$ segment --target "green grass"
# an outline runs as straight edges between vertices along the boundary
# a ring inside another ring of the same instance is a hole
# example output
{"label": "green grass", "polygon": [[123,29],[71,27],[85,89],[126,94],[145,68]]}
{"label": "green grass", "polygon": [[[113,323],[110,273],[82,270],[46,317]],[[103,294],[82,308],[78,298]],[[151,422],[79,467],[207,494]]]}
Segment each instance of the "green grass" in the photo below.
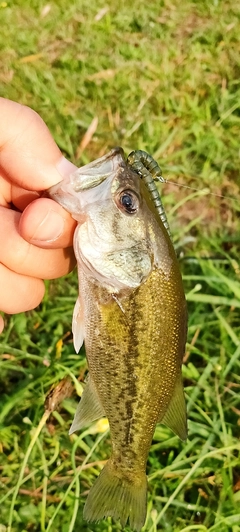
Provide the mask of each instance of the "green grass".
{"label": "green grass", "polygon": [[[133,149],[144,149],[158,159],[167,180],[198,188],[196,192],[169,184],[161,185],[161,192],[180,259],[189,308],[189,335],[183,371],[189,412],[189,440],[183,444],[164,426],[157,426],[148,462],[149,487],[147,520],[143,531],[185,532],[189,531],[240,532],[240,256],[239,187],[240,83],[239,37],[240,7],[235,0],[223,1],[158,0],[125,2],[87,0],[50,2],[19,0],[0,2],[1,35],[0,40],[0,95],[28,104],[42,116],[65,155],[79,165],[94,159],[116,145],[121,145],[127,154]],[[63,400],[57,411],[44,415],[44,399],[52,385],[69,375],[77,390],[80,386],[76,378],[85,371],[85,354],[75,355],[70,332],[72,312],[77,292],[77,279],[74,271],[68,278],[48,283],[44,302],[35,311],[10,317],[1,339],[0,358],[0,531],[25,532],[117,532],[122,528],[108,520],[93,525],[82,521],[82,509],[88,491],[110,451],[109,433],[95,425],[79,435],[67,436],[77,402],[77,394]],[[83,153],[77,150],[84,135],[95,116],[99,120],[96,131]],[[211,196],[209,191],[227,198]]]}

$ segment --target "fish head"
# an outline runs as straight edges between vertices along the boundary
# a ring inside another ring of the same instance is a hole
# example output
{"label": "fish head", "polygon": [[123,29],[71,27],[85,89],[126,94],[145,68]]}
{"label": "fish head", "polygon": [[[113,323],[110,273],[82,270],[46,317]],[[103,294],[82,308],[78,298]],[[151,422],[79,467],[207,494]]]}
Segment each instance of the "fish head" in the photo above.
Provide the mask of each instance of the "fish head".
{"label": "fish head", "polygon": [[[94,279],[108,287],[109,291],[117,293],[124,288],[136,288],[147,278],[156,264],[157,252],[159,241],[159,230],[166,238],[166,232],[161,221],[156,221],[156,217],[145,187],[139,176],[126,162],[122,148],[115,148],[110,153],[79,169],[60,183],[52,187],[48,191],[49,196],[63,206],[79,222],[74,237],[74,249],[79,267]],[[168,247],[163,237],[162,246],[167,251]]]}
{"label": "fish head", "polygon": [[[99,189],[99,185],[106,181],[112,180],[123,160],[123,148],[117,147],[104,156],[78,169],[58,183],[49,188],[47,192],[49,196],[63,207],[78,221],[82,214],[84,214],[87,206],[95,201],[95,196],[97,195],[100,202],[100,196],[104,191],[104,197],[106,197],[106,186]],[[97,187],[96,195],[92,190]]]}

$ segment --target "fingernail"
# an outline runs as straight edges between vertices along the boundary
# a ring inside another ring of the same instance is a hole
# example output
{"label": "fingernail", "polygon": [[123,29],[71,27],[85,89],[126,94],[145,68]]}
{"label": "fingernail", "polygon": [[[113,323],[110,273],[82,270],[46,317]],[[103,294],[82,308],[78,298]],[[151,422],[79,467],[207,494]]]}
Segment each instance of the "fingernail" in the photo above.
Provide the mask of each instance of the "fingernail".
{"label": "fingernail", "polygon": [[30,242],[36,244],[39,242],[51,242],[57,240],[62,234],[64,230],[64,226],[65,222],[61,215],[54,211],[50,209],[41,223],[37,227],[31,238]]}
{"label": "fingernail", "polygon": [[56,167],[59,173],[62,178],[68,177],[69,175],[75,171],[76,171],[77,167],[72,163],[62,156],[62,157],[57,164]]}

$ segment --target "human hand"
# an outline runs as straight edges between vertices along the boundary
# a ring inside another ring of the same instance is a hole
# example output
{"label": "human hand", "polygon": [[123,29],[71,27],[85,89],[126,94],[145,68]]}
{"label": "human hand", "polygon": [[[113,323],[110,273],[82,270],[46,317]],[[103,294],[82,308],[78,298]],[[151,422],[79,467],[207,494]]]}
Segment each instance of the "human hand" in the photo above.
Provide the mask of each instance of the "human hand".
{"label": "human hand", "polygon": [[[66,211],[51,199],[40,197],[41,192],[55,184],[75,170],[75,166],[64,158],[54,141],[47,127],[38,114],[29,108],[9,100],[0,97],[0,215],[1,219],[0,242],[0,311],[11,314],[25,311],[35,308],[42,300],[44,293],[44,284],[43,279],[51,279],[59,277],[71,271],[75,263],[72,245],[73,234],[76,223]],[[3,319],[0,315],[0,333],[4,326]]]}

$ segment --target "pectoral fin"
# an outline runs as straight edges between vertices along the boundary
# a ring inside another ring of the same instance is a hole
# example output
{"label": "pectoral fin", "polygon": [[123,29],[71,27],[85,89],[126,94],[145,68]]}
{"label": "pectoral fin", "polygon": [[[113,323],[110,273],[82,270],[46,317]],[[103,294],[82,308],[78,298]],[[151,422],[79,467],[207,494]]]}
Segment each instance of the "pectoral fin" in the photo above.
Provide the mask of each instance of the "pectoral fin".
{"label": "pectoral fin", "polygon": [[76,411],[73,422],[68,433],[71,434],[77,430],[79,430],[86,425],[90,424],[94,421],[100,418],[105,416],[104,410],[99,400],[95,386],[93,381],[89,377],[84,390]]}
{"label": "pectoral fin", "polygon": [[83,343],[84,339],[84,319],[83,310],[81,304],[79,296],[74,307],[74,308],[72,324],[73,340],[74,346],[76,353],[78,353]]}
{"label": "pectoral fin", "polygon": [[164,416],[158,422],[166,425],[176,434],[180,437],[183,441],[187,439],[187,419],[186,406],[183,387],[181,374],[179,374],[172,397],[167,410]]}

